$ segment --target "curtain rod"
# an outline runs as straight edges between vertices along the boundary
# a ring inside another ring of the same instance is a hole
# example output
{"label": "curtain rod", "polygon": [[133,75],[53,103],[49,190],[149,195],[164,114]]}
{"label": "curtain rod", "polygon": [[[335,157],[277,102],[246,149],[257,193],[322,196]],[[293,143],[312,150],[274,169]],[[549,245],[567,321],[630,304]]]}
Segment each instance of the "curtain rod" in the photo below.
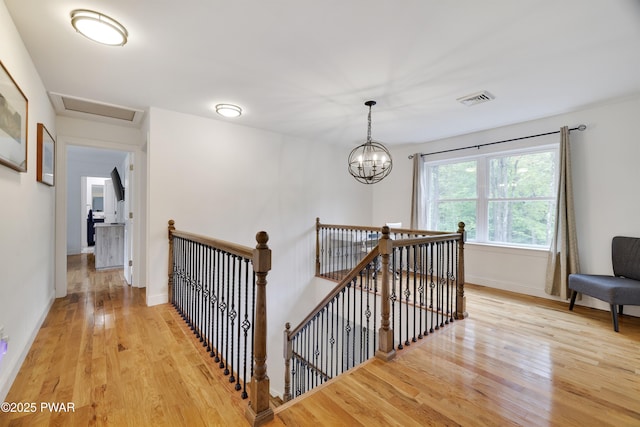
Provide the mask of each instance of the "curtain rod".
{"label": "curtain rod", "polygon": [[[457,151],[468,149],[475,148],[479,149],[481,147],[498,144],[515,141],[531,138],[544,136],[554,134],[560,133],[561,130],[543,133],[516,138],[493,142],[470,146],[451,149],[428,153],[418,153],[421,157],[425,156],[438,154]],[[578,130],[583,132],[586,128],[586,125],[582,124],[578,126],[568,130],[571,131]],[[408,156],[409,159],[411,159],[415,156],[413,154]]]}

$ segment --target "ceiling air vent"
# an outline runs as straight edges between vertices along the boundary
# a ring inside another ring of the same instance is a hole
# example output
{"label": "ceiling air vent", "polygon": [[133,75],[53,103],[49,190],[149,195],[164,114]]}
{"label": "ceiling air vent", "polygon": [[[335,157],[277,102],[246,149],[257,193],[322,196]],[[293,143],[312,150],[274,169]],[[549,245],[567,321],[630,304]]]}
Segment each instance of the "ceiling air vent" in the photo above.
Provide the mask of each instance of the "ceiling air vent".
{"label": "ceiling air vent", "polygon": [[131,125],[138,126],[141,122],[144,111],[129,108],[70,96],[51,92],[49,94],[53,104],[58,114],[66,116],[75,117],[105,122],[122,125]]}
{"label": "ceiling air vent", "polygon": [[495,98],[493,95],[486,91],[482,91],[456,99],[461,103],[467,106],[471,106],[492,100]]}

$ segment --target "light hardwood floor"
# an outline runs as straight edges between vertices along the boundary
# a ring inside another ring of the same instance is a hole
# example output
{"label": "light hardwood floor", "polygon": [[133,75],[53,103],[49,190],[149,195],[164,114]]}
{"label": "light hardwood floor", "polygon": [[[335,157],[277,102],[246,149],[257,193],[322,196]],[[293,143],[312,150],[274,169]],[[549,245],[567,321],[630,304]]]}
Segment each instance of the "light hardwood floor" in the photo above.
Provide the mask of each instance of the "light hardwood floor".
{"label": "light hardwood floor", "polygon": [[[399,352],[395,360],[387,363],[374,359],[302,397],[275,409],[276,417],[270,426],[355,426],[420,425],[629,426],[640,425],[640,319],[622,316],[618,335],[613,330],[608,312],[579,307],[569,313],[567,304],[472,286],[467,286],[468,318],[457,322]],[[19,402],[74,402],[75,413],[39,411],[31,414],[0,414],[0,426],[95,425],[124,426],[248,426],[244,416],[247,400],[242,401],[170,305],[146,307],[144,290],[131,288],[125,285],[120,271],[93,271],[85,256],[69,257],[69,296],[55,302],[6,400]],[[268,364],[281,363],[279,354],[268,359]]]}
{"label": "light hardwood floor", "polygon": [[331,381],[296,404],[288,403],[277,409],[277,416],[285,425],[414,426],[434,425],[497,426],[640,426],[640,319],[626,316],[618,334],[613,332],[609,312],[577,307],[570,313],[567,304],[468,285],[467,292],[469,318],[457,322],[398,353],[396,359],[387,363],[373,359],[341,377]]}
{"label": "light hardwood floor", "polygon": [[7,397],[6,402],[35,402],[39,406],[41,402],[74,402],[75,412],[70,413],[42,411],[26,414],[0,414],[0,426],[94,425],[99,426],[224,426],[247,425],[244,413],[247,401],[240,399],[220,370],[170,305],[147,307],[145,303],[145,290],[126,286],[121,270],[95,271],[85,255],[68,257],[68,296],[55,301]]}

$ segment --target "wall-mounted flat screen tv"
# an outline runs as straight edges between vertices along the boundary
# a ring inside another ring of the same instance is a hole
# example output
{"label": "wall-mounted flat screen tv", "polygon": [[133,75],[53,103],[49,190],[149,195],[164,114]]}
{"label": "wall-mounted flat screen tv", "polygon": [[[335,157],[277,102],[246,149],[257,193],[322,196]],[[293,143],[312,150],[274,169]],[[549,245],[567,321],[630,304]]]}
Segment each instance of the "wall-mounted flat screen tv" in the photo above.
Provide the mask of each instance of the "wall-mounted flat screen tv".
{"label": "wall-mounted flat screen tv", "polygon": [[111,173],[111,177],[117,202],[118,201],[123,201],[125,197],[125,189],[122,183],[117,167],[114,167]]}

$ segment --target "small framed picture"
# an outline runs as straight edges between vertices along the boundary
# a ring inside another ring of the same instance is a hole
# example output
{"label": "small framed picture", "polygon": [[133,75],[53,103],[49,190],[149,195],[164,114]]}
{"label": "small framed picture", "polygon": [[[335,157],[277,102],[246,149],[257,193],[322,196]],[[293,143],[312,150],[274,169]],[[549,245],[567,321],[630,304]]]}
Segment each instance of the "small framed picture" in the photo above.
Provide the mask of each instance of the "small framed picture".
{"label": "small framed picture", "polygon": [[47,185],[54,186],[55,164],[55,141],[44,125],[38,122],[37,127],[37,180]]}
{"label": "small framed picture", "polygon": [[27,131],[28,101],[24,94],[18,86],[2,63],[0,61],[0,164],[7,166],[20,172],[27,172]]}

